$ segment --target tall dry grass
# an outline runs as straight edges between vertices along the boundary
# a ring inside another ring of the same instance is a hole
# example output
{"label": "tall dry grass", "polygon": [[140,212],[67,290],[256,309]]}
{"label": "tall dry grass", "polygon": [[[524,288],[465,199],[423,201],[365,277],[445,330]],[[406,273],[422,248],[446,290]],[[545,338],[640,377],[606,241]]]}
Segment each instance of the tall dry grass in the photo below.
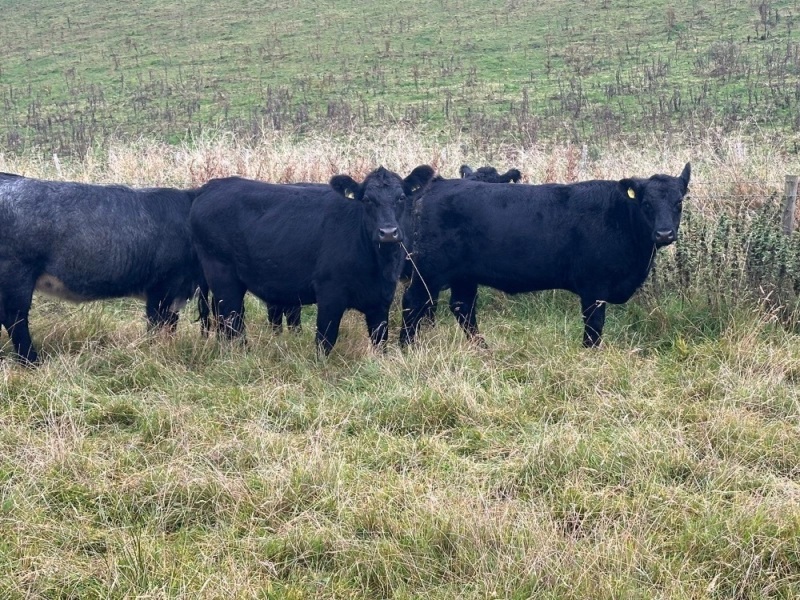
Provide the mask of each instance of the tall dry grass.
{"label": "tall dry grass", "polygon": [[635,147],[620,143],[591,147],[568,144],[496,144],[468,137],[440,140],[426,132],[400,128],[356,131],[349,134],[318,133],[300,138],[281,132],[269,132],[255,142],[245,143],[226,133],[211,134],[179,146],[147,139],[115,141],[89,151],[82,159],[66,159],[44,154],[0,155],[0,169],[35,177],[103,183],[121,183],[136,186],[199,186],[210,178],[237,175],[274,182],[325,182],[333,175],[345,172],[358,179],[380,165],[405,174],[419,164],[428,163],[445,177],[457,177],[461,163],[476,166],[491,164],[503,169],[513,167],[521,169],[526,183],[569,182],[587,179],[618,179],[634,176],[645,177],[655,173],[678,174],[686,161],[692,162],[692,204],[707,217],[732,208],[756,207],[772,194],[782,194],[785,174],[800,174],[800,158],[775,149],[771,139],[709,133],[699,142],[687,143],[674,138],[653,137],[650,143]]}

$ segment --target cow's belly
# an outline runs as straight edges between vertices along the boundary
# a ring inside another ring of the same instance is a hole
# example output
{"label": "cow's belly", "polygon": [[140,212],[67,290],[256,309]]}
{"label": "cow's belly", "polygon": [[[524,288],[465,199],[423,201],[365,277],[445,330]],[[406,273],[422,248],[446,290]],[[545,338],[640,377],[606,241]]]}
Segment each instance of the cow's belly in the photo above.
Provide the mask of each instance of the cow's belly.
{"label": "cow's belly", "polygon": [[93,298],[74,292],[60,279],[50,274],[43,274],[37,280],[35,286],[36,291],[58,298],[72,302],[78,303],[93,300]]}
{"label": "cow's belly", "polygon": [[[35,285],[35,290],[44,294],[71,302],[80,303],[110,297],[119,296],[123,294],[114,294],[91,295],[74,290],[65,282],[61,279],[49,273],[45,273],[38,278]],[[145,300],[145,295],[141,293],[125,294],[124,295]]]}
{"label": "cow's belly", "polygon": [[478,284],[494,288],[509,294],[517,294],[552,289],[571,289],[562,273],[504,273],[498,270],[497,272],[487,272],[481,273],[473,279]]}

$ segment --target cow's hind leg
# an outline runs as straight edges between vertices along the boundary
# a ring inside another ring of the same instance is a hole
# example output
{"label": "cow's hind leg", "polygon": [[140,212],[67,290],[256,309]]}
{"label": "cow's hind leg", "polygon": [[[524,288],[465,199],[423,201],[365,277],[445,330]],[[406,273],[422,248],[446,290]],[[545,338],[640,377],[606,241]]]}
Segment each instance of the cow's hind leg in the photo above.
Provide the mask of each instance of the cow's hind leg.
{"label": "cow's hind leg", "polygon": [[[452,283],[451,289],[450,310],[456,318],[459,324],[470,339],[474,339],[479,335],[476,314],[477,292],[478,288],[477,284],[461,282]],[[476,339],[482,341],[480,337]]]}
{"label": "cow's hind leg", "polygon": [[237,281],[231,283],[223,288],[218,298],[215,298],[218,314],[218,329],[225,337],[230,338],[241,336],[244,332],[245,327],[244,322],[244,297],[246,290],[244,285]]}
{"label": "cow's hind leg", "polygon": [[[402,301],[403,321],[400,337],[400,343],[404,346],[414,342],[421,322],[426,317],[434,311],[438,301],[439,287],[431,288],[426,286],[415,274],[412,278],[412,282],[405,291]],[[431,293],[428,289],[436,291]]]}
{"label": "cow's hind leg", "polygon": [[236,276],[229,267],[215,261],[203,259],[204,273],[213,297],[212,312],[216,318],[218,333],[228,338],[238,337],[244,333],[244,298],[247,288]]}
{"label": "cow's hind leg", "polygon": [[199,286],[197,297],[198,297],[198,313],[201,326],[201,333],[202,337],[207,338],[210,331],[211,311],[211,305],[209,288],[204,279]]}
{"label": "cow's hind leg", "polygon": [[301,331],[301,312],[302,306],[298,304],[296,305],[288,305],[284,307],[284,311],[286,318],[287,325],[290,331],[297,332]]}
{"label": "cow's hind leg", "polygon": [[268,319],[274,333],[278,334],[282,332],[282,324],[284,308],[282,305],[268,304],[267,307]]}
{"label": "cow's hind leg", "polygon": [[585,297],[581,297],[582,314],[584,323],[583,346],[592,348],[597,347],[601,344],[601,338],[605,320],[606,308],[606,302],[601,300],[596,300]]}
{"label": "cow's hind leg", "polygon": [[6,285],[5,280],[0,280],[0,289],[2,289],[0,312],[1,322],[8,332],[19,361],[24,364],[30,365],[39,364],[39,357],[33,346],[29,328],[29,313],[32,301],[34,285],[30,278],[22,277],[12,284]]}

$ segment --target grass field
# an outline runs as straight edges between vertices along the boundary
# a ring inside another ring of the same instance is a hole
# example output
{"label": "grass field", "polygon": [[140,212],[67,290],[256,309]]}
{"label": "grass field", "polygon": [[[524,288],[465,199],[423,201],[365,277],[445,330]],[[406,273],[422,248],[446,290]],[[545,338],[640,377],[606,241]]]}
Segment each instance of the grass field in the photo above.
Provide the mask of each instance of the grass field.
{"label": "grass field", "polygon": [[176,141],[210,128],[233,130],[240,136],[258,136],[264,128],[306,132],[315,129],[348,130],[354,126],[412,124],[444,137],[466,131],[477,137],[532,143],[542,139],[603,143],[624,136],[636,141],[656,130],[680,137],[702,135],[710,128],[776,132],[776,146],[796,151],[800,94],[800,9],[796,0],[748,1],[647,0],[640,2],[609,0],[509,0],[501,4],[467,0],[408,1],[388,7],[384,2],[322,1],[244,1],[232,6],[218,0],[166,3],[159,0],[102,4],[78,0],[20,2],[2,0],[0,84],[3,106],[0,128],[11,151],[40,146],[62,153],[81,153],[111,136],[154,135]]}
{"label": "grass field", "polygon": [[[776,304],[767,285],[749,280],[750,265],[736,260],[755,240],[753,218],[794,164],[768,147],[726,137],[699,146],[631,148],[619,143],[584,163],[575,146],[532,147],[494,146],[485,154],[462,153],[478,146],[466,138],[446,144],[402,130],[386,130],[369,139],[319,135],[304,142],[278,134],[253,147],[225,135],[185,148],[147,141],[118,144],[80,160],[59,161],[38,155],[6,156],[0,169],[70,179],[182,185],[233,172],[275,180],[324,179],[339,169],[359,175],[377,161],[404,173],[420,162],[433,162],[443,174],[455,174],[460,162],[520,167],[528,181],[677,173],[688,158],[695,168],[682,241],[662,253],[655,280],[625,307],[610,307],[603,350],[582,350],[578,299],[554,291],[512,298],[482,290],[480,321],[491,350],[474,349],[444,312],[419,346],[402,353],[396,345],[398,312],[393,310],[391,343],[385,356],[371,352],[360,316],[348,315],[339,343],[327,361],[313,358],[313,307],[304,310],[306,326],[301,335],[272,336],[259,302],[248,300],[248,347],[202,339],[188,309],[175,336],[147,335],[140,302],[116,301],[77,306],[37,297],[32,315],[34,339],[48,360],[33,371],[15,365],[5,347],[0,378],[0,596],[11,598],[201,597],[318,598],[791,598],[800,595],[799,376],[800,340],[792,306]],[[729,214],[740,220],[744,233],[723,243],[720,225]]]}
{"label": "grass field", "polygon": [[479,320],[490,350],[469,345],[445,310],[416,347],[401,352],[396,343],[399,314],[395,306],[386,355],[370,350],[361,317],[347,314],[340,339],[329,359],[313,357],[314,307],[306,307],[300,335],[273,336],[260,303],[247,298],[248,346],[201,339],[192,308],[185,310],[176,335],[147,334],[141,302],[122,300],[76,306],[36,296],[31,317],[33,338],[46,360],[37,370],[15,364],[6,332],[0,338],[0,598],[350,598],[739,599],[800,597],[800,240],[781,235],[776,211],[786,174],[799,173],[800,47],[797,0],[735,2],[731,0],[510,0],[495,4],[470,0],[380,2],[272,0],[102,3],[73,0],[0,1],[0,170],[62,180],[189,187],[230,173],[277,182],[322,181],[339,172],[359,178],[380,164],[404,174],[423,162],[452,177],[462,163],[520,168],[527,183],[673,174],[692,161],[692,181],[679,243],[661,252],[653,278],[627,306],[609,308],[603,350],[583,351],[578,300],[560,291],[513,297],[481,290]]}
{"label": "grass field", "polygon": [[137,306],[94,307],[63,321],[58,307],[39,308],[37,329],[52,357],[36,374],[3,365],[2,474],[0,589],[5,597],[198,597],[672,598],[793,597],[800,593],[797,404],[798,340],[752,312],[736,311],[714,317],[671,296],[612,312],[606,350],[588,353],[578,348],[579,326],[573,299],[545,294],[531,299],[485,301],[483,324],[493,351],[484,354],[467,346],[448,321],[418,349],[372,357],[355,318],[335,354],[323,365],[313,360],[311,333],[276,340],[260,325],[266,315],[250,305],[251,344],[247,351],[202,342],[188,323],[173,340],[146,338]]}

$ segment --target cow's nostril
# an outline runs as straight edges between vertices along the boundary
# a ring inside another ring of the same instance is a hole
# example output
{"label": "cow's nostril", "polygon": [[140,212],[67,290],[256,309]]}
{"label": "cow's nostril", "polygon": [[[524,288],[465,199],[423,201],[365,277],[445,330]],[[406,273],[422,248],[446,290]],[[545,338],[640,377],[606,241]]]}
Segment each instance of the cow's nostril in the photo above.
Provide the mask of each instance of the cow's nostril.
{"label": "cow's nostril", "polygon": [[397,227],[391,227],[389,228],[379,228],[380,238],[385,241],[393,240],[397,240],[399,237],[399,232]]}

